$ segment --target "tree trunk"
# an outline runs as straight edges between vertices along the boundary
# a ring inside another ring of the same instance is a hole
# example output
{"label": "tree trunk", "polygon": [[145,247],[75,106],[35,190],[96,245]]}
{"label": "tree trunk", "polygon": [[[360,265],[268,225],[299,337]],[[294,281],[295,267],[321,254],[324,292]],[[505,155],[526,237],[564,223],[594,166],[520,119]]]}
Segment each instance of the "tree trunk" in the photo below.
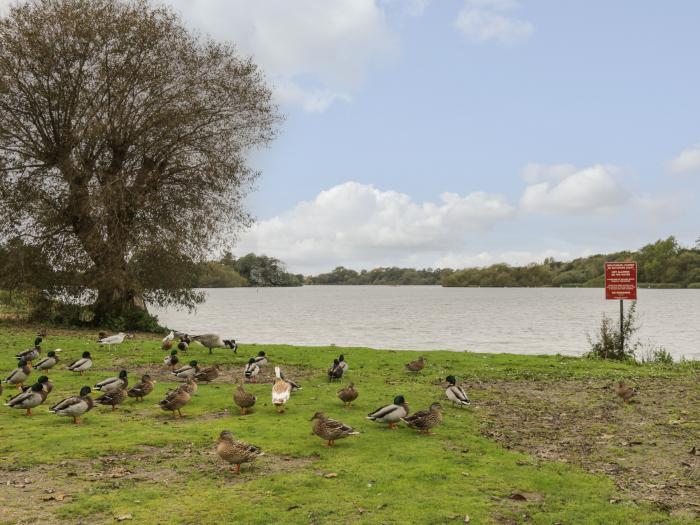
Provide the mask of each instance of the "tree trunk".
{"label": "tree trunk", "polygon": [[128,272],[127,265],[122,255],[114,253],[108,253],[100,256],[96,261],[95,274],[100,277],[97,286],[97,299],[93,306],[95,313],[95,319],[98,324],[109,318],[128,318],[136,312],[147,313],[147,310],[141,289]]}

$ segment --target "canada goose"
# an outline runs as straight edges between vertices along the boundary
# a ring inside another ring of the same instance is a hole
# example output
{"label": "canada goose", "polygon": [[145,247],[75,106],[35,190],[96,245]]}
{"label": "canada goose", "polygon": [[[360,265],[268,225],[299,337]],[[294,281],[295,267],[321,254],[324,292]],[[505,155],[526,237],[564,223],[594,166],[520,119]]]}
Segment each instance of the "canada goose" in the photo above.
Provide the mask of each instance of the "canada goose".
{"label": "canada goose", "polygon": [[231,348],[235,353],[237,350],[237,345],[234,340],[225,340],[221,338],[221,336],[214,334],[202,334],[204,335],[192,336],[191,340],[198,342],[209,349],[209,353],[211,354],[213,348]]}

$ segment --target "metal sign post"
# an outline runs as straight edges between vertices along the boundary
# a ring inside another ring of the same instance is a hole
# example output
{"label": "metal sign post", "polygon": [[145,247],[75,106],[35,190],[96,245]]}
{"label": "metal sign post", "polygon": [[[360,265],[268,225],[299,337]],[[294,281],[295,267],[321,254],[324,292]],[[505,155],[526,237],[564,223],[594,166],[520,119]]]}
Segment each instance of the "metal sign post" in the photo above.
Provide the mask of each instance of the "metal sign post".
{"label": "metal sign post", "polygon": [[637,300],[637,262],[605,262],[605,284],[606,300],[620,300],[620,338],[621,352],[624,352],[624,300]]}

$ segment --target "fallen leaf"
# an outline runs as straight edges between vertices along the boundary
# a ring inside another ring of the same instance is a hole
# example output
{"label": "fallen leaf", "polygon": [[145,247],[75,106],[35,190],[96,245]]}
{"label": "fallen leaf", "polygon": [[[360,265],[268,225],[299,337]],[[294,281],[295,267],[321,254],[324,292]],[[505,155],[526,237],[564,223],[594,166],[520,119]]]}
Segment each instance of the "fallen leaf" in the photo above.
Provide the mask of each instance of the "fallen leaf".
{"label": "fallen leaf", "polygon": [[465,515],[463,522],[465,523],[469,523],[470,521],[470,519],[469,515]]}
{"label": "fallen leaf", "polygon": [[132,514],[124,514],[126,515],[121,515],[116,517],[115,519],[118,521],[132,520],[133,518]]}
{"label": "fallen leaf", "polygon": [[289,511],[302,507],[299,505],[293,505],[289,507],[285,510]]}
{"label": "fallen leaf", "polygon": [[337,477],[337,473],[333,472],[332,472],[324,475],[325,478],[335,478]]}
{"label": "fallen leaf", "polygon": [[508,498],[512,500],[519,501],[527,501],[527,498],[523,495],[519,493],[512,493]]}

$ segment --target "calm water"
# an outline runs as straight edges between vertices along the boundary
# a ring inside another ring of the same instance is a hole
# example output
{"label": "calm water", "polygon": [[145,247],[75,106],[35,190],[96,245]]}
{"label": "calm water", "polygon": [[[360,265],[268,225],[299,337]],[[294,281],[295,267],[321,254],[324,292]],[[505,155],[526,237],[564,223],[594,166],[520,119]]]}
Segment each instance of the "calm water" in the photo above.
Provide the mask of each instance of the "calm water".
{"label": "calm water", "polygon": [[[587,334],[594,334],[603,312],[619,320],[619,302],[603,300],[603,289],[545,289],[445,288],[435,286],[307,286],[298,288],[253,288],[209,289],[207,301],[193,314],[174,310],[154,311],[166,326],[192,333],[215,332],[246,342],[315,345],[362,346],[391,349],[446,349],[460,351],[579,355],[587,350]],[[638,305],[641,342],[663,346],[676,357],[700,359],[700,290],[640,290]]]}

